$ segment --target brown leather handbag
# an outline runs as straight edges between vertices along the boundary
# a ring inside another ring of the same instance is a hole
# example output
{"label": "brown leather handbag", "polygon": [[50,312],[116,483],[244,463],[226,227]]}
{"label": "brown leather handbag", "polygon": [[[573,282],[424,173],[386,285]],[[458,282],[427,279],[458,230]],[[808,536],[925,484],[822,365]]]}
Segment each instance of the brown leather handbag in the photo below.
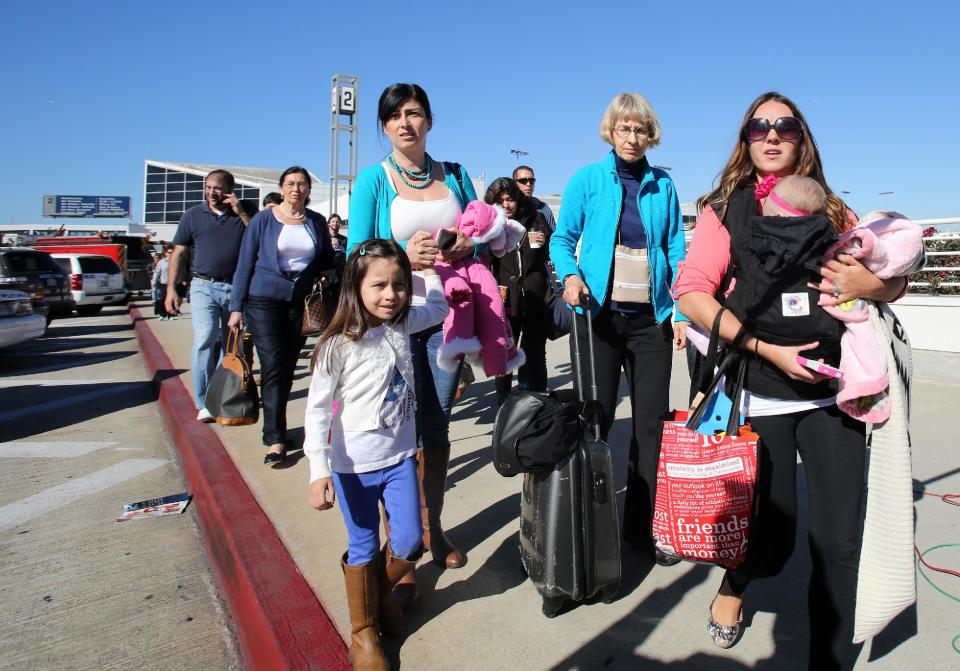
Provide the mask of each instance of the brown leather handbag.
{"label": "brown leather handbag", "polygon": [[251,367],[242,351],[237,333],[231,329],[228,335],[226,349],[221,363],[214,373],[210,380],[205,400],[205,407],[220,425],[229,426],[255,424],[259,419],[259,396],[257,386],[252,374]]}
{"label": "brown leather handbag", "polygon": [[324,300],[323,290],[318,282],[314,287],[314,291],[307,296],[304,301],[304,308],[301,329],[301,335],[306,336],[315,336],[320,334],[327,325],[329,312],[326,304]]}

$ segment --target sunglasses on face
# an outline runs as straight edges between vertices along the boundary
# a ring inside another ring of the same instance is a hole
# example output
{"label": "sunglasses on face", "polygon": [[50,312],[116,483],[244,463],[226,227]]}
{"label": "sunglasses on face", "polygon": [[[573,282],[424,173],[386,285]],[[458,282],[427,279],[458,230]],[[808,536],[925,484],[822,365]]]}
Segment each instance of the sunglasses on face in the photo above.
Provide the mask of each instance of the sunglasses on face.
{"label": "sunglasses on face", "polygon": [[517,178],[515,181],[520,184],[533,186],[536,182],[536,178],[532,177],[527,178],[526,176],[521,178]]}
{"label": "sunglasses on face", "polygon": [[746,123],[743,133],[745,138],[750,142],[758,142],[764,140],[768,135],[771,128],[775,130],[779,139],[787,141],[795,141],[801,138],[803,134],[801,122],[796,117],[780,117],[772,125],[767,118],[752,118]]}

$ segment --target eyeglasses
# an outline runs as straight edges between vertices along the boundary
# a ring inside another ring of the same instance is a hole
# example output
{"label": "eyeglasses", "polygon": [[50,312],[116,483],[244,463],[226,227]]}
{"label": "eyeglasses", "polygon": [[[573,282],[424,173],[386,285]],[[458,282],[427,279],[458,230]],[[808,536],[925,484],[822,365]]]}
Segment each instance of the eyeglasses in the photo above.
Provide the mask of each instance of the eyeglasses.
{"label": "eyeglasses", "polygon": [[804,133],[801,122],[796,117],[780,117],[772,125],[767,118],[751,118],[746,124],[743,131],[744,136],[750,143],[764,140],[768,135],[771,128],[775,130],[779,139],[787,141],[795,141],[800,139]]}
{"label": "eyeglasses", "polygon": [[523,177],[521,178],[516,178],[516,182],[523,185],[528,185],[533,186],[536,182],[536,177]]}
{"label": "eyeglasses", "polygon": [[631,135],[635,135],[637,140],[641,140],[647,137],[648,133],[646,129],[638,127],[636,128],[632,128],[618,127],[613,130],[619,139],[624,140],[630,138]]}

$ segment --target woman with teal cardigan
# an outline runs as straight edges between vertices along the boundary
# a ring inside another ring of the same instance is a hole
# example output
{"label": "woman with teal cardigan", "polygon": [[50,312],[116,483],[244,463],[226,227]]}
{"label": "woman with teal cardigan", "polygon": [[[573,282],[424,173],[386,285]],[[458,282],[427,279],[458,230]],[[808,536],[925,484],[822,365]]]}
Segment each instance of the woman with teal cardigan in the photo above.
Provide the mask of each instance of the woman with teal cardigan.
{"label": "woman with teal cardigan", "polygon": [[[550,257],[564,286],[564,299],[570,306],[581,307],[584,295],[589,295],[598,397],[603,409],[602,436],[605,440],[614,418],[621,372],[626,372],[632,406],[632,431],[623,522],[623,539],[647,553],[652,563],[657,557],[650,531],[656,483],[660,418],[668,409],[673,344],[679,349],[685,347],[686,318],[676,313],[669,289],[677,275],[677,264],[686,256],[679,202],[673,182],[665,171],[650,166],[645,156],[646,150],[660,143],[660,124],[648,101],[636,93],[624,93],[613,98],[600,125],[601,135],[614,149],[601,161],[580,169],[566,186],[556,230],[550,240]],[[581,351],[586,351],[587,328],[580,328]]]}
{"label": "woman with teal cardigan", "polygon": [[[426,151],[426,138],[432,126],[432,114],[426,93],[416,84],[397,83],[384,90],[377,105],[380,128],[392,144],[392,152],[379,164],[368,167],[360,173],[351,196],[348,232],[348,254],[356,246],[372,238],[394,239],[404,248],[413,266],[438,259],[449,262],[484,251],[481,246],[459,232],[452,246],[441,252],[433,236],[441,229],[455,229],[459,215],[476,195],[468,174],[458,164],[434,161]],[[442,343],[442,325],[411,335],[415,379],[417,433],[421,449],[418,454],[418,474],[421,484],[421,507],[424,546],[431,551],[434,563],[447,568],[458,568],[465,563],[465,556],[452,545],[443,533],[441,519],[450,449],[448,433],[449,416],[460,372],[443,371],[437,364],[437,350]],[[403,604],[416,598],[416,586],[411,572],[397,587],[395,594]],[[415,272],[413,279],[413,304],[423,303],[425,294],[422,278]]]}

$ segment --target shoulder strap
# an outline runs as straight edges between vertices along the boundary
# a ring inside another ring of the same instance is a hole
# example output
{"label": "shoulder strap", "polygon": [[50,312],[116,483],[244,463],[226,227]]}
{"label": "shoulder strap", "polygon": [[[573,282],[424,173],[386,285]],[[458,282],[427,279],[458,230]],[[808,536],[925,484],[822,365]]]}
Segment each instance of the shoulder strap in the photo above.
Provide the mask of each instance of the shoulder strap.
{"label": "shoulder strap", "polygon": [[[726,211],[721,221],[722,225],[727,229],[730,239],[730,255],[731,261],[719,286],[716,298],[722,304],[736,271],[738,256],[738,247],[735,243],[745,225],[749,224],[749,218],[755,205],[752,186],[748,184],[734,190],[727,203]],[[719,197],[709,204],[714,210],[718,217],[723,209],[723,202]]]}
{"label": "shoulder strap", "polygon": [[461,193],[465,193],[463,180],[461,171],[461,167],[460,163],[444,161],[443,164],[445,171],[454,175],[461,192]]}

